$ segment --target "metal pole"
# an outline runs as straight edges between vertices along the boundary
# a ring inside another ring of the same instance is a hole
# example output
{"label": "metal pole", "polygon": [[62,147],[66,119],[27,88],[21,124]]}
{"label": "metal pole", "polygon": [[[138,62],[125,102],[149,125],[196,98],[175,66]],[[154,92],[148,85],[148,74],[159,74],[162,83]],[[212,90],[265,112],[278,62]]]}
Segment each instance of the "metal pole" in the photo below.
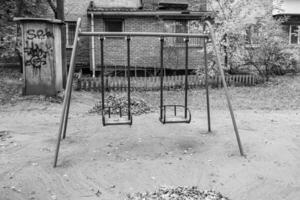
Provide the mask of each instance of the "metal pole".
{"label": "metal pole", "polygon": [[134,37],[174,37],[180,37],[199,38],[208,38],[210,37],[206,34],[200,34],[182,33],[167,33],[149,32],[82,32],[81,31],[80,36],[103,36],[101,37],[110,36],[127,37],[127,36]]}
{"label": "metal pole", "polygon": [[[64,119],[63,128],[63,135],[62,139],[65,139],[66,137],[66,133],[68,121],[69,112],[70,106],[70,102],[71,98],[70,98],[72,93],[72,89],[68,90],[70,91],[66,91],[67,95],[67,105],[65,111]],[[72,77],[71,84],[72,86],[73,80],[73,79]]]}
{"label": "metal pole", "polygon": [[[92,36],[91,38],[91,42],[92,50],[91,48],[92,53],[91,51],[92,55],[92,64],[93,78],[95,78],[96,71],[95,56],[95,36]],[[91,17],[91,31],[94,32],[94,15],[92,12]]]}
{"label": "metal pole", "polygon": [[188,91],[188,64],[189,66],[188,60],[189,54],[188,50],[189,46],[189,38],[185,38],[185,45],[186,43],[185,47],[186,51],[185,66],[185,118],[187,118],[187,107],[188,101],[187,103],[188,99],[187,95]]}
{"label": "metal pole", "polygon": [[214,31],[210,22],[206,21],[207,26],[208,25],[210,32],[212,42],[214,51],[216,55],[217,59],[217,63],[221,74],[223,84],[226,97],[228,106],[232,120],[232,121],[234,128],[240,152],[240,156],[244,156],[242,145],[239,134],[235,118],[233,110],[231,103],[229,94],[227,86],[223,69],[221,65],[221,60],[216,44],[215,38]]}
{"label": "metal pole", "polygon": [[127,40],[127,63],[128,61],[127,66],[127,71],[128,87],[128,120],[130,120],[131,112],[131,101],[130,97],[131,99],[130,92],[131,94],[130,89],[131,86],[130,81],[130,43],[131,39],[128,35]]}
{"label": "metal pole", "polygon": [[104,112],[105,106],[105,96],[104,77],[105,70],[104,65],[104,37],[101,37],[100,40],[100,45],[101,53],[100,51],[101,57],[101,81],[102,103],[102,117],[104,117],[105,111]]}
{"label": "metal pole", "polygon": [[164,39],[162,36],[160,39],[161,47],[160,52],[161,68],[160,73],[161,81],[160,88],[161,86],[160,90],[161,88],[160,95],[160,118],[162,121],[163,117],[163,87],[164,71],[163,73],[164,65],[163,59],[164,55],[163,49],[164,47]]}
{"label": "metal pole", "polygon": [[72,53],[71,58],[69,73],[67,82],[66,91],[66,95],[64,99],[63,106],[63,110],[60,122],[60,125],[58,135],[57,144],[55,154],[54,163],[53,167],[55,168],[57,165],[58,156],[59,152],[61,139],[63,132],[63,130],[66,131],[66,127],[65,129],[64,126],[67,127],[65,123],[64,122],[68,120],[67,115],[67,113],[70,111],[66,108],[69,106],[71,97],[71,93],[70,90],[72,90],[72,84],[74,71],[75,65],[75,61],[77,48],[79,36],[79,31],[81,23],[81,19],[79,18],[77,22],[76,32],[75,33],[74,44]]}
{"label": "metal pole", "polygon": [[204,39],[204,55],[205,71],[205,82],[206,92],[207,108],[207,114],[208,128],[208,132],[211,132],[211,124],[210,107],[209,91],[208,76],[208,71],[207,54],[207,39]]}

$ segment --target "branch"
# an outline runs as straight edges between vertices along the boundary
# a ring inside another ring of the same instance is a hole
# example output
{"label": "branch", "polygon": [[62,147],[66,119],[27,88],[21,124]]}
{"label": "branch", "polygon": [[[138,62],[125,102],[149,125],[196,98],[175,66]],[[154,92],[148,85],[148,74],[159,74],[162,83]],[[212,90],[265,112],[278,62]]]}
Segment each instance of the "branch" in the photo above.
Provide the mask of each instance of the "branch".
{"label": "branch", "polygon": [[55,14],[56,14],[57,10],[56,6],[52,0],[47,0],[48,3]]}
{"label": "branch", "polygon": [[[225,10],[223,6],[220,1],[217,1],[220,9],[223,15],[225,21],[226,19],[227,21],[226,13],[225,15]],[[224,4],[224,6],[225,6],[225,5]]]}

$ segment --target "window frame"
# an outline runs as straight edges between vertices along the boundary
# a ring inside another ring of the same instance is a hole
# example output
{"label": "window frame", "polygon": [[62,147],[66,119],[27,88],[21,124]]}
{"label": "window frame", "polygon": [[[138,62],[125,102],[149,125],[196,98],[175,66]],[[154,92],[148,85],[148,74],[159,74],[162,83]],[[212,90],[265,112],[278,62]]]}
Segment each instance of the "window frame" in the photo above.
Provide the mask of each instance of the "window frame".
{"label": "window frame", "polygon": [[[108,26],[108,22],[118,21],[122,23],[121,32],[124,32],[125,30],[125,20],[122,18],[104,18],[103,21],[104,27],[104,31],[106,32],[110,32],[106,29],[109,29],[107,28]],[[119,39],[117,38],[121,39],[123,39],[126,37],[120,36],[106,36],[106,38],[110,38]],[[116,31],[114,32],[118,32],[120,31]]]}
{"label": "window frame", "polygon": [[[290,24],[289,27],[289,44],[295,45],[299,45],[300,43],[300,24]],[[297,26],[298,28],[298,33],[297,40],[298,38],[297,43],[292,43],[292,26]]]}
{"label": "window frame", "polygon": [[[177,33],[187,33],[188,35],[189,31],[189,24],[188,20],[175,20],[174,25],[174,32]],[[180,46],[185,44],[185,42],[184,38],[180,37],[176,37],[174,42],[175,44],[175,46]],[[177,32],[178,23],[180,23],[180,25],[187,31],[185,32]]]}
{"label": "window frame", "polygon": [[75,25],[74,35],[75,37],[76,26],[76,21],[67,21],[65,22],[66,26],[66,48],[73,48],[74,44],[74,40],[72,45],[71,43],[70,45],[69,38],[69,28],[70,24],[71,24]]}
{"label": "window frame", "polygon": [[[184,22],[186,31],[185,33],[189,34],[192,33],[196,33],[191,30],[191,24],[193,21],[194,20],[182,19],[175,19],[174,22],[172,22],[174,28],[172,30],[173,33],[179,33],[181,32],[176,32],[177,29],[176,28],[178,23],[180,23]],[[200,38],[190,38],[189,41],[189,47],[196,48],[203,48],[203,40]],[[184,37],[182,41],[183,42],[178,42],[178,38],[176,37],[174,37],[171,41],[171,46],[176,47],[185,47],[185,42]]]}

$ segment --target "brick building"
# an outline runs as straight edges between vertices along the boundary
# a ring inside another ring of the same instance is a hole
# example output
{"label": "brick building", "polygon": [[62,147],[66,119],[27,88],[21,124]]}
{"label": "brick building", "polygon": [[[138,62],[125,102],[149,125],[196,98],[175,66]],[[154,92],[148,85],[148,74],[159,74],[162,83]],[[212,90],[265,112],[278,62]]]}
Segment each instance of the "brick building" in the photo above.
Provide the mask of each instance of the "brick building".
{"label": "brick building", "polygon": [[277,9],[274,10],[273,15],[275,17],[283,17],[281,16],[287,17],[287,21],[283,24],[283,27],[286,32],[289,39],[289,43],[293,45],[300,45],[300,1],[298,0],[275,0],[272,2],[276,5]]}
{"label": "brick building", "polygon": [[[212,20],[212,13],[207,10],[206,0],[197,3],[193,0],[119,0],[113,1],[109,0],[66,0],[65,10],[67,26],[67,51],[69,57],[71,52],[77,18],[82,17],[82,31],[143,32],[162,32],[185,33],[194,32],[196,25],[198,30],[202,29],[199,23],[205,20]],[[133,38],[131,46],[131,63],[134,69],[138,71],[146,69],[155,73],[156,69],[160,67],[160,45],[159,38],[149,38]],[[119,37],[107,37],[104,42],[104,54],[105,66],[107,70],[122,70],[126,64],[126,51],[127,51],[125,38]],[[100,43],[99,38],[81,38],[80,45],[76,60],[77,68],[82,68],[99,71],[100,67]],[[184,68],[185,57],[184,38],[166,38],[165,47],[165,54],[164,58],[166,70],[173,72],[178,71]],[[191,39],[189,51],[189,69],[195,69],[201,66],[201,60],[203,52],[203,42],[199,39]]]}

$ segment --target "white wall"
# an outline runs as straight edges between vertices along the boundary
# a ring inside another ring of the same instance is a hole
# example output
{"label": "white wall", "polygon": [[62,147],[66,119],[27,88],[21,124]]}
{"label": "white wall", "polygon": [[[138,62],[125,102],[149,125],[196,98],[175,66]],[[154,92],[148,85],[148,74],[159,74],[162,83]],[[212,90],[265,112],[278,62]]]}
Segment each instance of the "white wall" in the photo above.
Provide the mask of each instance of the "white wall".
{"label": "white wall", "polygon": [[280,9],[281,10],[277,10],[272,14],[279,14],[283,13],[290,14],[300,14],[300,0],[275,0],[273,1],[275,5],[279,5]]}

